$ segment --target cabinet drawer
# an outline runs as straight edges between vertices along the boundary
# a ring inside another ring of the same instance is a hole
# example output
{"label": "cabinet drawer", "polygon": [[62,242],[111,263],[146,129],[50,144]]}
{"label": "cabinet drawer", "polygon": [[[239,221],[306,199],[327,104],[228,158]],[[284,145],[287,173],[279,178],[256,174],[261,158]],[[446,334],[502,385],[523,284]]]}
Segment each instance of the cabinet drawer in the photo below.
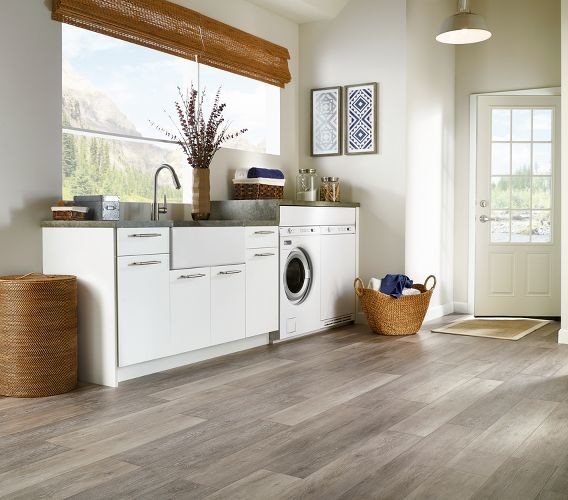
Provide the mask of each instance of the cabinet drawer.
{"label": "cabinet drawer", "polygon": [[117,256],[132,255],[143,255],[152,254],[169,253],[169,228],[160,227],[158,228],[121,228],[117,229]]}
{"label": "cabinet drawer", "polygon": [[274,226],[254,226],[245,228],[245,245],[247,249],[253,248],[278,247],[278,227]]}

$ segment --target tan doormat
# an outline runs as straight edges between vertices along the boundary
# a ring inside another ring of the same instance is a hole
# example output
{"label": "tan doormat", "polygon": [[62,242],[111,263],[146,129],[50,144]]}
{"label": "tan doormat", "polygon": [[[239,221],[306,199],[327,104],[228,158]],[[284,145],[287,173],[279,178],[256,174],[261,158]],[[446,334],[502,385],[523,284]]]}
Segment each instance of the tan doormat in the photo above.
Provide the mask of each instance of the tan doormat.
{"label": "tan doormat", "polygon": [[544,320],[520,318],[476,318],[470,317],[445,326],[432,329],[432,332],[461,335],[510,340],[518,340],[551,322],[548,320]]}

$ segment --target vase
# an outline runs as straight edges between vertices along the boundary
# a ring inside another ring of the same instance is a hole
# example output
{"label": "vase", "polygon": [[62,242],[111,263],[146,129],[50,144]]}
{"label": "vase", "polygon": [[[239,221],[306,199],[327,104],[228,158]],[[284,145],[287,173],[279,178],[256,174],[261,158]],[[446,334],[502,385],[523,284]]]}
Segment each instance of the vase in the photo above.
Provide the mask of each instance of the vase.
{"label": "vase", "polygon": [[193,168],[192,206],[192,220],[204,220],[209,219],[210,213],[210,172],[209,168]]}

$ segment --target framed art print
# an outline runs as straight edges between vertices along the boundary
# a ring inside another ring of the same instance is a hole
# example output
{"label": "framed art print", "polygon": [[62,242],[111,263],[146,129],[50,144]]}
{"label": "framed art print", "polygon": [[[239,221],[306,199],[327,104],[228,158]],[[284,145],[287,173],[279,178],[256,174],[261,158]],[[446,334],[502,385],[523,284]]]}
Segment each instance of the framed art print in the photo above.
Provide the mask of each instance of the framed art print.
{"label": "framed art print", "polygon": [[364,84],[345,86],[345,122],[346,126],[345,143],[345,154],[370,154],[377,153],[377,82]]}
{"label": "framed art print", "polygon": [[323,156],[340,155],[342,147],[342,97],[341,86],[317,89],[312,89],[311,94],[311,156]]}

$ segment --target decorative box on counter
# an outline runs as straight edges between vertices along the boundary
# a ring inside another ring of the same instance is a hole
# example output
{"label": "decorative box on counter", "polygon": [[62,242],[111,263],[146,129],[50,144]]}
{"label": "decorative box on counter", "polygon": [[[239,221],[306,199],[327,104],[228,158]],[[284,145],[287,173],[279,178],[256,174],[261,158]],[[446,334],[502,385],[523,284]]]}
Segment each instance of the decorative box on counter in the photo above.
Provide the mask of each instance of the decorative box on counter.
{"label": "decorative box on counter", "polygon": [[266,179],[233,179],[234,193],[234,199],[238,200],[253,199],[283,199],[284,185],[268,184],[272,180]]}
{"label": "decorative box on counter", "polygon": [[107,221],[118,220],[120,219],[120,201],[118,196],[106,195],[91,195],[87,196],[74,196],[74,202],[88,208],[89,208],[88,218],[94,220],[103,220]]}
{"label": "decorative box on counter", "polygon": [[241,168],[237,169],[233,180],[234,194],[234,199],[238,200],[255,199],[282,199],[284,190],[285,181],[283,172],[278,169],[274,169],[262,167],[252,167],[250,168]]}
{"label": "decorative box on counter", "polygon": [[55,206],[51,207],[52,215],[53,220],[86,220],[88,216],[89,209],[87,207],[77,206]]}

